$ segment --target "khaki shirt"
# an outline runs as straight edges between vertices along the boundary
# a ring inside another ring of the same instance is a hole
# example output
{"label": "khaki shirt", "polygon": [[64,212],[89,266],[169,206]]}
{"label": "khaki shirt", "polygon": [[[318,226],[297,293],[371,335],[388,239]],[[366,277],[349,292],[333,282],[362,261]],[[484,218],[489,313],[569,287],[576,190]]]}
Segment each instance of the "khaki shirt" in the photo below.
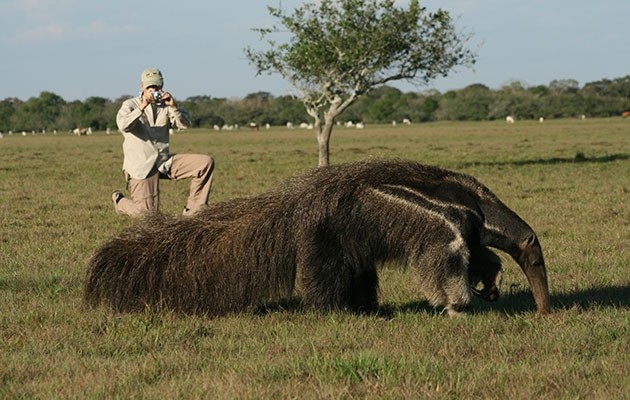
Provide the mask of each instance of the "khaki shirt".
{"label": "khaki shirt", "polygon": [[155,165],[162,173],[167,173],[170,165],[171,156],[169,149],[169,128],[187,129],[190,125],[190,120],[186,111],[160,104],[147,106],[144,111],[140,110],[141,98],[137,97],[124,101],[116,117],[117,125],[124,138],[123,147],[123,168],[133,179],[143,179],[147,177]]}

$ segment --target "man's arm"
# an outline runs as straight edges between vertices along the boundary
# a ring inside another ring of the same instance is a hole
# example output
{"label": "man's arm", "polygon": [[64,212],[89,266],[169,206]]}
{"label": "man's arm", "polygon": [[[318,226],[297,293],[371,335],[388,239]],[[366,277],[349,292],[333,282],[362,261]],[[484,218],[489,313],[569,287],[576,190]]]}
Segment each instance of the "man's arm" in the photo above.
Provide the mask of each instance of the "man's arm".
{"label": "man's arm", "polygon": [[147,106],[143,102],[139,102],[133,99],[131,99],[124,102],[123,103],[117,114],[116,120],[118,128],[122,132],[132,132],[133,129],[136,123],[138,123],[139,119],[143,113],[143,109]]}
{"label": "man's arm", "polygon": [[180,109],[176,107],[172,107],[168,107],[169,112],[169,116],[171,123],[171,125],[177,128],[182,129],[188,129],[191,125],[190,117],[187,111],[183,109]]}
{"label": "man's arm", "polygon": [[168,107],[169,117],[171,125],[177,128],[181,129],[185,129],[191,127],[191,123],[189,115],[184,109],[180,109],[177,104],[175,100],[170,93],[164,91],[163,98],[164,102]]}

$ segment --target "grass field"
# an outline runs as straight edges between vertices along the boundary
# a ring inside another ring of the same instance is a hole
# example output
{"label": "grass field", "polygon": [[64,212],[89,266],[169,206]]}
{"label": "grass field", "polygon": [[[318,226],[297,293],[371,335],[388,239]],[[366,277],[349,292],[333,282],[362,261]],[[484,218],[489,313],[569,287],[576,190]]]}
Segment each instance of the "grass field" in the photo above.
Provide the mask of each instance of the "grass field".
{"label": "grass field", "polygon": [[[123,186],[121,136],[99,133],[89,137],[59,136],[4,136],[0,143],[0,398],[125,398],[276,398],[579,399],[629,399],[630,379],[630,121],[616,119],[523,122],[438,123],[396,127],[380,126],[362,130],[337,128],[331,140],[332,164],[374,157],[411,159],[472,174],[486,184],[537,231],[545,252],[552,297],[553,314],[543,317],[536,315],[525,278],[515,263],[505,258],[504,295],[497,303],[473,302],[468,318],[447,319],[418,296],[410,273],[390,264],[381,269],[381,303],[394,312],[391,319],[338,312],[322,313],[291,308],[260,315],[243,314],[214,319],[165,313],[115,314],[105,309],[88,309],[81,304],[82,286],[87,260],[99,245],[134,222],[113,212],[109,193]],[[314,131],[275,129],[264,131],[217,132],[194,129],[172,136],[173,151],[213,154],[217,164],[211,202],[257,193],[274,187],[287,177],[317,165],[317,145]],[[162,182],[162,212],[179,214],[187,196],[188,182]]]}

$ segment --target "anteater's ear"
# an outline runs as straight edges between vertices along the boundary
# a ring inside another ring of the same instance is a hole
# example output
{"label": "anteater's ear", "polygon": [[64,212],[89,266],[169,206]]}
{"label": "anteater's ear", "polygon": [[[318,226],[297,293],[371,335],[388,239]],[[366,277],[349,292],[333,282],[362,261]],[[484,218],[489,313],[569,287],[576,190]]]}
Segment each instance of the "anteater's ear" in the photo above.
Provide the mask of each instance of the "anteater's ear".
{"label": "anteater's ear", "polygon": [[528,236],[522,241],[520,246],[522,250],[529,249],[533,247],[540,247],[540,243],[538,240],[538,238],[535,233],[532,233],[532,234]]}
{"label": "anteater's ear", "polygon": [[535,246],[539,246],[539,242],[537,236],[534,234],[533,234],[529,236],[523,241],[523,248],[525,248]]}

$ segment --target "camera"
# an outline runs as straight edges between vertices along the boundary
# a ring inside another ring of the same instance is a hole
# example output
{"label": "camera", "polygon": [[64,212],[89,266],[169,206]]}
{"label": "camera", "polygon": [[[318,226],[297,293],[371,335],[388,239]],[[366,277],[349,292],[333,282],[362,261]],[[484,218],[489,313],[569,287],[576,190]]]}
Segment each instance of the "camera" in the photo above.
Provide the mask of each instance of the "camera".
{"label": "camera", "polygon": [[155,91],[153,92],[152,93],[153,99],[156,103],[161,101],[163,92],[161,91]]}

